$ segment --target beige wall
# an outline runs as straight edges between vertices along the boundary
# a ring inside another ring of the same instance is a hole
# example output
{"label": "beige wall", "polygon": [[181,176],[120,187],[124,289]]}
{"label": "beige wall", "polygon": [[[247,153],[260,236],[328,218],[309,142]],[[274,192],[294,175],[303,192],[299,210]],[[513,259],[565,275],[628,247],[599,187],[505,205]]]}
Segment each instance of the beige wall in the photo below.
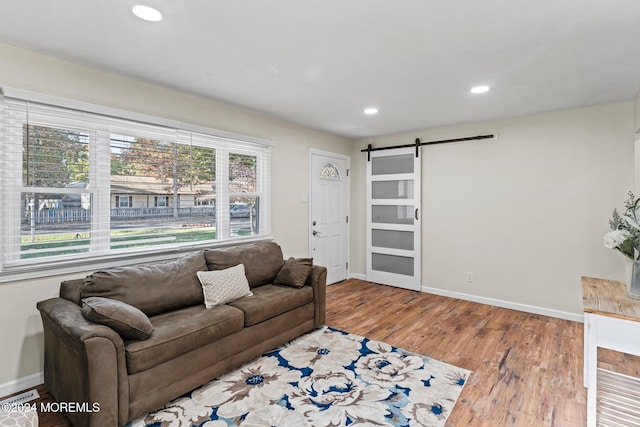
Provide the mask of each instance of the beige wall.
{"label": "beige wall", "polygon": [[640,93],[636,96],[635,101],[635,128],[636,133],[640,135]]}
{"label": "beige wall", "polygon": [[[345,154],[351,153],[349,140],[287,123],[272,117],[243,109],[220,102],[80,65],[6,45],[0,43],[0,86],[6,86],[118,108],[233,132],[271,139],[275,142],[272,164],[272,235],[282,245],[285,256],[306,256],[308,251],[308,204],[306,194],[308,190],[308,149],[315,148]],[[64,277],[59,277],[0,284],[0,385],[42,371],[43,353],[41,323],[35,305],[37,301],[56,295],[59,283]],[[83,273],[78,273],[75,277],[82,277]]]}
{"label": "beige wall", "polygon": [[[635,131],[635,165],[640,165],[640,92],[635,99],[635,123],[634,127]],[[635,189],[636,193],[640,193],[640,168],[636,168],[635,173]]]}
{"label": "beige wall", "polygon": [[[424,141],[461,137],[493,132],[500,136],[496,141],[464,142],[422,148],[422,227],[422,264],[423,286],[578,314],[582,312],[580,276],[585,275],[624,280],[623,255],[604,248],[602,239],[608,228],[608,221],[613,207],[621,207],[634,182],[633,147],[634,102],[623,103],[393,135],[357,141],[352,150],[352,218],[365,218],[365,177],[366,155],[358,151],[367,145],[380,146],[412,143],[417,136]],[[352,272],[365,273],[365,223],[353,221],[352,226]],[[474,284],[465,283],[466,272],[474,272]]]}

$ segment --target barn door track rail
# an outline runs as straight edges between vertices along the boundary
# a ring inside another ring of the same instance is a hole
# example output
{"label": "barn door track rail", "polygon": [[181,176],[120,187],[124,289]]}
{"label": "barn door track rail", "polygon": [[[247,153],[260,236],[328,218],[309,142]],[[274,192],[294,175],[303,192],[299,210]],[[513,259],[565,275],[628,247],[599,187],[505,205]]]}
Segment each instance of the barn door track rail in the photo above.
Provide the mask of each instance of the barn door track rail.
{"label": "barn door track rail", "polygon": [[371,157],[370,153],[374,151],[388,150],[391,149],[402,148],[415,147],[416,153],[416,157],[419,157],[419,149],[421,146],[430,145],[467,141],[472,141],[488,139],[493,139],[495,134],[488,134],[484,135],[479,135],[475,136],[441,140],[421,142],[420,138],[416,138],[414,144],[408,144],[391,146],[381,147],[372,147],[372,145],[368,144],[367,148],[361,150],[361,152],[367,152],[367,160],[370,161]]}

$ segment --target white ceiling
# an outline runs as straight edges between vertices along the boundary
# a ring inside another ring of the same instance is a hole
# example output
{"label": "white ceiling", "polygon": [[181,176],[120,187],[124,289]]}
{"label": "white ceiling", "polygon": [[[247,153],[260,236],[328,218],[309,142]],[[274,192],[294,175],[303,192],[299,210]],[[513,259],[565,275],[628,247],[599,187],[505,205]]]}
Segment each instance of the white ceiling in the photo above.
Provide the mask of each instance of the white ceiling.
{"label": "white ceiling", "polygon": [[[295,123],[349,137],[363,137],[482,120],[630,100],[640,92],[640,0],[207,0],[138,0],[159,9],[166,19],[157,23],[143,22],[129,13],[136,0],[0,0],[0,41],[11,44],[269,113]],[[476,84],[489,84],[492,91],[483,95],[471,95],[468,90]],[[377,116],[364,116],[363,109],[372,105],[380,109]]]}

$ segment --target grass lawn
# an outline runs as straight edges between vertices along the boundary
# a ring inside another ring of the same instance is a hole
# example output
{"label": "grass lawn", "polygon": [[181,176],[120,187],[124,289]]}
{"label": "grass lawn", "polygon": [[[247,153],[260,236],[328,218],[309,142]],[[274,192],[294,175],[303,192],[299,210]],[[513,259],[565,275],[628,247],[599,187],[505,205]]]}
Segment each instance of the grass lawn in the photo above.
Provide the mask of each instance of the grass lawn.
{"label": "grass lawn", "polygon": [[[120,230],[111,232],[111,249],[119,249],[135,247],[151,246],[169,242],[176,243],[211,240],[216,240],[216,227],[207,227],[205,228],[183,228],[163,229],[155,228]],[[22,237],[21,241],[22,259],[34,258],[48,256],[69,254],[89,252],[89,233],[60,233],[36,235],[33,243],[30,237]]]}

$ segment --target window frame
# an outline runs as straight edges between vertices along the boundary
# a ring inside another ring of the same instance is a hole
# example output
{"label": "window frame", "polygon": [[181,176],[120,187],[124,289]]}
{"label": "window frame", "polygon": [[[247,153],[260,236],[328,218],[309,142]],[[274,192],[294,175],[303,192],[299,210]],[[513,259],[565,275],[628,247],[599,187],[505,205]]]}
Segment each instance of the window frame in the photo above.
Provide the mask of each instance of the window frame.
{"label": "window frame", "polygon": [[169,207],[170,205],[169,196],[165,195],[160,196],[155,194],[154,199],[154,207]]}
{"label": "window frame", "polygon": [[[0,189],[1,203],[8,207],[2,212],[10,218],[0,224],[0,235],[4,238],[0,245],[0,283],[10,281],[56,274],[64,274],[117,265],[126,265],[174,258],[184,252],[206,248],[232,245],[244,242],[271,239],[270,208],[271,152],[273,144],[270,140],[243,135],[131,112],[3,87],[0,99],[0,117],[4,121],[5,109],[36,108],[53,109],[60,118],[59,124],[55,119],[43,123],[27,119],[21,123],[85,130],[91,133],[89,145],[90,158],[89,185],[85,188],[42,188],[25,186],[22,179],[22,136],[12,135],[3,125],[0,131],[0,155],[4,163],[20,160],[20,165],[9,172],[1,171],[2,177]],[[196,241],[187,244],[173,245],[153,245],[126,251],[110,249],[107,234],[105,248],[105,230],[96,231],[97,224],[103,227],[110,208],[112,195],[133,199],[131,195],[110,192],[110,168],[103,165],[105,161],[109,164],[109,148],[98,148],[114,135],[127,134],[145,138],[158,129],[172,136],[171,142],[184,143],[198,139],[197,146],[209,147],[216,150],[216,240]],[[46,193],[71,193],[92,198],[91,251],[82,255],[45,257],[34,258],[28,263],[21,260],[7,262],[7,254],[18,244],[15,239],[20,237],[20,231],[14,228],[19,224],[21,195],[24,191]],[[229,153],[248,154],[257,158],[256,175],[256,192],[239,194],[243,196],[255,196],[260,198],[260,216],[257,234],[239,237],[230,235],[229,198],[235,196],[228,188],[228,167]],[[68,126],[85,120],[89,126]]]}
{"label": "window frame", "polygon": [[[131,208],[132,206],[132,197],[131,195],[121,194],[115,194],[115,208]],[[124,199],[127,201],[125,206],[122,205],[122,200]]]}

